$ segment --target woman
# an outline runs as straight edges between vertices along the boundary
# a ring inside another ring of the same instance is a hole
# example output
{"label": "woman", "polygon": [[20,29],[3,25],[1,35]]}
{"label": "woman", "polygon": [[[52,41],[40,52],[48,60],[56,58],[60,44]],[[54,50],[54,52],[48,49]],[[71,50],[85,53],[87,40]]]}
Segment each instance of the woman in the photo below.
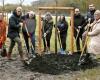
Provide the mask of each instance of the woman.
{"label": "woman", "polygon": [[47,12],[45,15],[44,20],[43,18],[43,23],[42,27],[43,25],[42,30],[43,41],[44,47],[44,52],[49,51],[47,52],[49,55],[50,51],[50,41],[52,33],[53,23],[53,21],[52,16],[50,12]]}
{"label": "woman", "polygon": [[61,54],[66,54],[65,49],[66,51],[66,41],[68,28],[68,23],[65,18],[65,16],[60,16],[57,26],[60,34],[60,36],[62,47],[63,50]]}
{"label": "woman", "polygon": [[100,10],[96,10],[96,13],[95,11],[94,16],[96,23],[94,24],[91,32],[88,32],[88,36],[90,37],[90,40],[88,48],[88,53],[90,53],[91,60],[92,59],[96,59],[96,55],[100,55],[100,44],[99,46],[100,42]]}
{"label": "woman", "polygon": [[24,15],[25,19],[24,17],[24,23],[25,23],[23,28],[23,32],[24,38],[28,52],[29,52],[29,37],[30,37],[32,44],[34,48],[35,51],[35,37],[36,23],[36,17],[34,12],[32,11],[31,11],[29,12],[28,13],[25,17]]}

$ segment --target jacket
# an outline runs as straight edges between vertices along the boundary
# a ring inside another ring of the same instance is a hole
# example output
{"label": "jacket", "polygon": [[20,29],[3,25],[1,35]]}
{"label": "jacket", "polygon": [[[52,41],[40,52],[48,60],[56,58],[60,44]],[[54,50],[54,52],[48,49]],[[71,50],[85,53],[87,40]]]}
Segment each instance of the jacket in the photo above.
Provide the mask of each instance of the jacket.
{"label": "jacket", "polygon": [[93,27],[92,32],[88,32],[88,36],[90,37],[90,40],[88,48],[88,52],[91,53],[96,54],[100,54],[100,18]]}
{"label": "jacket", "polygon": [[7,24],[6,26],[6,21],[2,20],[1,22],[0,20],[0,48],[1,48],[3,43],[5,43],[6,37],[6,30]]}
{"label": "jacket", "polygon": [[[36,28],[36,18],[34,16],[31,20],[30,18],[25,16],[26,18],[25,17],[24,22],[25,24],[23,25],[26,26],[27,29],[29,33],[33,33],[34,35]],[[27,32],[26,31],[25,27],[23,27],[23,32]]]}
{"label": "jacket", "polygon": [[44,33],[51,34],[52,33],[53,25],[53,20],[52,19],[48,21],[47,20],[43,20],[42,31],[42,35]]}
{"label": "jacket", "polygon": [[19,34],[21,25],[20,27],[19,23],[21,22],[21,16],[17,16],[16,12],[14,11],[12,15],[9,19],[8,34],[7,36],[12,39],[14,39],[16,37],[20,37]]}
{"label": "jacket", "polygon": [[90,22],[91,24],[94,20],[94,14],[96,10],[92,10],[91,12],[90,9],[87,13],[86,17],[86,21],[88,24],[88,19],[91,18],[91,22]]}
{"label": "jacket", "polygon": [[80,31],[80,35],[82,35],[84,31],[84,28],[86,24],[84,16],[83,17],[80,13],[79,15],[74,15],[74,32],[77,32],[77,28],[79,31],[79,27],[77,26],[81,26]]}
{"label": "jacket", "polygon": [[68,23],[65,21],[58,21],[57,26],[60,32],[60,34],[66,34],[68,29]]}

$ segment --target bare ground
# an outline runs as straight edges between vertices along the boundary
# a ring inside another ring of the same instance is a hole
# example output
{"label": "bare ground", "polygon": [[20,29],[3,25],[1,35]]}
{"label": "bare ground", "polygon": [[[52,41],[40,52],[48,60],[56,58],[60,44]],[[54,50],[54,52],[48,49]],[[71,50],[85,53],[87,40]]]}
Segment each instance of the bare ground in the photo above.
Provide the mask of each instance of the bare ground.
{"label": "bare ground", "polygon": [[[78,60],[74,58],[76,57],[74,56],[73,55],[72,59],[69,58],[72,58],[67,56],[65,57],[61,56],[57,58],[57,56],[47,56],[49,55],[41,57],[40,57],[33,59],[30,65],[26,66],[24,66],[20,60],[20,57],[18,56],[18,52],[16,48],[12,51],[14,51],[12,57],[15,59],[12,61],[8,61],[6,58],[0,57],[0,80],[100,80],[100,65],[98,66],[93,66],[89,64],[88,67],[87,67],[83,69],[83,66],[82,68],[78,68],[75,63],[75,66],[74,63],[75,62],[77,61],[73,61],[73,63],[69,65],[71,59],[72,60]],[[7,47],[9,47],[8,44]],[[9,44],[9,41],[8,42]]]}
{"label": "bare ground", "polygon": [[[52,60],[48,61],[45,62],[49,62],[47,63],[45,63],[41,65],[39,65],[38,61],[41,61],[38,59],[39,60],[33,60],[35,61],[31,63],[31,67],[24,66],[20,60],[19,56],[17,54],[15,55],[14,53],[13,58],[16,58],[12,61],[8,61],[6,58],[2,58],[1,56],[0,61],[0,80],[100,80],[100,66],[97,66],[93,68],[82,70],[84,69],[76,70],[70,70],[67,66],[67,68],[65,67],[64,69],[66,70],[64,71],[63,69],[62,73],[60,70],[62,70],[62,68],[62,66],[60,64],[58,65],[53,64],[55,65],[53,66],[52,64],[46,65],[49,63],[52,63]],[[51,70],[49,69],[53,70],[50,72],[55,71],[57,71],[57,70],[55,70],[51,69],[51,68],[58,69],[58,70],[58,72],[60,72],[55,74],[47,72]],[[47,57],[43,57],[42,59],[43,61],[40,62],[43,62],[44,61],[44,59],[48,60],[49,58]],[[49,70],[45,72],[42,72],[46,70]],[[64,67],[64,66],[65,65],[61,63],[63,66]],[[36,70],[36,66],[37,68],[39,70]],[[34,69],[32,69],[32,66],[33,66]],[[56,66],[58,67],[56,67],[54,68],[54,66]],[[33,63],[38,62],[35,64]],[[65,64],[66,65],[68,66],[68,64]],[[60,69],[57,68],[61,68],[61,69]],[[49,57],[51,58],[53,57]],[[30,67],[31,69],[29,69]],[[43,68],[44,67],[46,68]],[[44,70],[41,70],[42,69]]]}

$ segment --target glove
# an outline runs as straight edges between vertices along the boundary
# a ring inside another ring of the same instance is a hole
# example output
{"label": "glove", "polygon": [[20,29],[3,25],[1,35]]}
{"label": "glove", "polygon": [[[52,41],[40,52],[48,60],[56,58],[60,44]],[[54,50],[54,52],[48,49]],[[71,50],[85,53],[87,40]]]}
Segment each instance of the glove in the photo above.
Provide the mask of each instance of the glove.
{"label": "glove", "polygon": [[43,36],[46,37],[47,34],[45,32]]}
{"label": "glove", "polygon": [[81,27],[83,26],[78,26],[79,29],[83,28]]}
{"label": "glove", "polygon": [[87,36],[85,35],[88,34],[88,31],[85,31],[82,35],[83,38]]}
{"label": "glove", "polygon": [[23,23],[21,22],[18,24],[22,27],[23,27]]}

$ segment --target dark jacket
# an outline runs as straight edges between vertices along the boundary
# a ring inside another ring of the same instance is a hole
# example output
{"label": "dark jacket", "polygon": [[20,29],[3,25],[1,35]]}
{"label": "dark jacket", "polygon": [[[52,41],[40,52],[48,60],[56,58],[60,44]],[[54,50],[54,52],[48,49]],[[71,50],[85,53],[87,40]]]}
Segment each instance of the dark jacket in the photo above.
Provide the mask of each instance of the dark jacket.
{"label": "dark jacket", "polygon": [[85,20],[84,15],[83,17],[80,13],[79,15],[74,15],[74,25],[75,29],[79,29],[78,26],[81,26],[83,30],[85,22]]}
{"label": "dark jacket", "polygon": [[22,21],[21,20],[20,16],[17,16],[16,11],[15,13],[15,9],[12,15],[9,19],[8,34],[8,37],[12,39],[16,38],[14,37],[19,37],[20,27],[22,27],[18,24]]}
{"label": "dark jacket", "polygon": [[53,25],[53,20],[52,19],[48,21],[47,20],[43,20],[43,24],[42,27],[43,25],[42,29],[42,33],[52,34],[50,33],[52,33]]}
{"label": "dark jacket", "polygon": [[80,34],[83,34],[84,30],[85,25],[86,27],[86,22],[84,16],[83,17],[80,13],[79,15],[74,15],[74,32],[77,32],[77,28],[79,31],[79,26],[81,26],[80,30]]}
{"label": "dark jacket", "polygon": [[63,21],[58,21],[57,26],[60,32],[60,34],[66,34],[68,29],[68,24],[65,20]]}
{"label": "dark jacket", "polygon": [[86,18],[88,24],[88,19],[91,18],[91,24],[94,20],[94,14],[96,10],[92,10],[91,12],[90,9],[87,13]]}

